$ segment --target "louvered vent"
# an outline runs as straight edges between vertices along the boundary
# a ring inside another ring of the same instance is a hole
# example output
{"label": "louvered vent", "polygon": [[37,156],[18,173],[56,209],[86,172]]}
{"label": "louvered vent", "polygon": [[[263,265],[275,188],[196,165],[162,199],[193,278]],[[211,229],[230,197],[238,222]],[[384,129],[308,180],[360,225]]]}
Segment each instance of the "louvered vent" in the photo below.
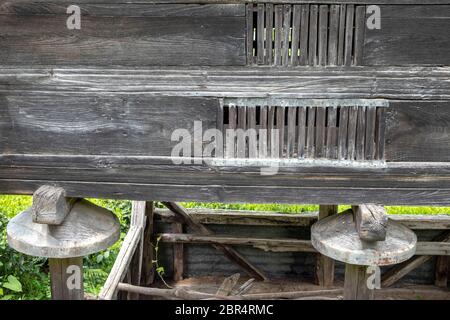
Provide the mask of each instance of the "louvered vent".
{"label": "louvered vent", "polygon": [[321,65],[361,65],[364,37],[365,15],[365,6],[349,4],[335,5],[326,5],[306,4],[300,5],[282,4],[276,5],[268,4],[247,4],[247,59],[249,64],[285,66],[308,65],[312,66]]}
{"label": "louvered vent", "polygon": [[217,128],[228,135],[234,134],[232,139],[224,139],[224,158],[287,158],[310,159],[351,160],[384,160],[384,150],[385,114],[387,102],[383,100],[308,100],[284,99],[279,102],[262,99],[226,99],[223,106],[219,110],[218,119],[222,119]]}

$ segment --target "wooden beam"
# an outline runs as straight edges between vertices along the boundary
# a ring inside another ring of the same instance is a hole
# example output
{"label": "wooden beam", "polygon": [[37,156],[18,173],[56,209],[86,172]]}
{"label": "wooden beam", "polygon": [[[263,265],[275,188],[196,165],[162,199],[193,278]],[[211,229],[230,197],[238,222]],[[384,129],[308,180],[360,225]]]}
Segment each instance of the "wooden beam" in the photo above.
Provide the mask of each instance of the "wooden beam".
{"label": "wooden beam", "polygon": [[369,276],[366,271],[368,266],[354,265],[350,264],[346,264],[345,272],[344,291],[344,300],[373,300],[374,296],[374,290],[368,289],[367,281]]}
{"label": "wooden beam", "polygon": [[[181,243],[174,243],[173,246],[173,278],[175,281],[179,281],[183,279],[184,267],[184,251],[183,244]],[[178,233],[182,234],[183,232],[183,224],[179,223],[173,223],[172,225],[172,229],[174,233]]]}
{"label": "wooden beam", "polygon": [[317,252],[312,246],[310,240],[282,239],[272,239],[250,238],[239,237],[221,236],[214,235],[202,236],[187,234],[172,234],[164,233],[160,235],[162,242],[173,243],[207,244],[222,245],[239,245],[250,246],[261,249],[266,251],[279,252]]}
{"label": "wooden beam", "polygon": [[110,273],[99,295],[99,299],[110,300],[116,298],[118,284],[122,281],[126,274],[134,253],[141,239],[142,230],[142,226],[131,226],[122,244],[121,248]]}
{"label": "wooden beam", "polygon": [[[421,256],[416,256],[404,262],[393,267],[386,272],[382,278],[381,285],[383,287],[389,287],[395,283],[407,274],[432,258],[432,255],[419,255]],[[450,241],[450,232],[446,231],[434,239],[434,241],[441,242],[446,242]]]}
{"label": "wooden beam", "polygon": [[[315,280],[316,284],[324,287],[328,287],[333,286],[334,280],[334,269],[335,267],[333,259],[325,256],[319,253],[316,257],[316,261]],[[338,205],[321,205],[319,208],[319,213],[318,218],[323,219],[338,212]]]}
{"label": "wooden beam", "polygon": [[34,192],[33,197],[33,203],[31,209],[33,222],[41,224],[54,225],[60,225],[69,213],[77,199],[75,198],[66,197],[66,193],[63,188],[47,185],[43,185]]}
{"label": "wooden beam", "polygon": [[[53,300],[84,300],[83,275],[83,257],[76,257],[74,258],[66,258],[62,259],[50,258],[49,261],[50,272],[51,294]],[[78,288],[76,283],[71,283],[75,286],[73,288],[69,288],[68,284],[69,278],[72,274],[79,273],[79,279],[73,279],[80,284]],[[69,272],[68,267],[76,267]]]}
{"label": "wooden beam", "polygon": [[448,283],[448,277],[450,262],[450,260],[448,256],[438,256],[436,260],[435,269],[435,284],[437,287],[446,288]]}
{"label": "wooden beam", "polygon": [[352,207],[355,218],[356,228],[358,232],[360,239],[366,241],[370,242],[383,241],[386,239],[386,234],[388,219],[385,208],[383,206],[371,204],[361,204],[363,205],[354,206]]}
{"label": "wooden beam", "polygon": [[[230,210],[226,209],[210,209],[197,208],[193,209],[186,209],[192,219],[201,224],[236,225],[249,225],[272,226],[311,226],[318,218],[319,212],[285,213],[281,213],[265,211]],[[409,214],[392,214],[387,216],[391,220],[399,222],[411,229],[418,230],[441,230],[450,229],[450,215],[431,215]],[[155,213],[161,221],[167,223],[182,222],[182,220],[170,210],[157,208]]]}
{"label": "wooden beam", "polygon": [[[214,244],[213,246],[218,250],[224,253],[227,258],[239,266],[245,271],[252,277],[259,280],[266,280],[267,278],[265,275],[246,259],[239,253],[232,248],[228,246],[220,244]],[[214,233],[203,225],[195,222],[185,210],[185,209],[176,203],[172,202],[163,202],[164,205],[184,219],[186,224],[199,233],[203,235],[211,235]]]}
{"label": "wooden beam", "polygon": [[155,266],[153,262],[154,258],[154,250],[153,243],[155,239],[154,234],[154,203],[151,201],[146,201],[146,207],[145,212],[146,218],[145,216],[146,221],[144,231],[143,247],[142,274],[141,283],[147,286],[154,282],[155,270]]}

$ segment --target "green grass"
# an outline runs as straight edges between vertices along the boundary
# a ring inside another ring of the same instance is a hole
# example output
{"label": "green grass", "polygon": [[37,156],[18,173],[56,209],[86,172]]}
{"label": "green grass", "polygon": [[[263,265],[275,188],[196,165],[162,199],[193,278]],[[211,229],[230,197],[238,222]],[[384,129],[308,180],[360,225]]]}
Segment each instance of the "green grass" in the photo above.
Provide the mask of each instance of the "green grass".
{"label": "green grass", "polygon": [[[29,196],[20,196],[0,195],[0,299],[49,299],[50,295],[47,259],[43,258],[28,257],[19,253],[8,247],[6,240],[6,227],[7,221],[31,205],[33,199]],[[112,211],[118,216],[122,226],[121,235],[121,240],[105,251],[85,257],[84,264],[85,291],[94,295],[98,294],[111,269],[129,225],[131,212],[131,201],[125,201],[94,199],[88,199],[99,205],[105,207]],[[203,208],[260,211],[269,211],[289,214],[306,212],[319,210],[317,205],[258,204],[233,204],[189,202],[182,204],[188,208]],[[393,206],[387,208],[388,214],[450,214],[450,207],[403,207]],[[7,283],[12,276],[21,283],[21,290],[14,291],[7,288],[11,286]],[[339,210],[344,210],[350,206],[340,206]]]}

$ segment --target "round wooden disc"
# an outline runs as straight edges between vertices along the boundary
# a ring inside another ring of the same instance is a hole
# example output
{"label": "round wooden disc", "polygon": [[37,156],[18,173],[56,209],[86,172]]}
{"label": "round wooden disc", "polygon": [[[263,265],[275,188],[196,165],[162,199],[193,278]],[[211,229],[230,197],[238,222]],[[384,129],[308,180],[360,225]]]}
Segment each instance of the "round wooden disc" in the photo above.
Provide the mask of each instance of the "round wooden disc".
{"label": "round wooden disc", "polygon": [[387,228],[386,240],[371,243],[365,242],[360,239],[355,226],[354,218],[352,212],[347,212],[341,214],[333,215],[317,222],[312,226],[311,235],[312,244],[314,248],[324,255],[343,262],[356,265],[379,266],[396,264],[406,260],[414,255],[416,248],[417,238],[414,232],[399,223],[389,220]]}
{"label": "round wooden disc", "polygon": [[109,211],[90,202],[83,199],[75,203],[72,209],[61,225],[50,225],[34,223],[32,220],[31,210],[28,209],[11,219],[7,227],[7,236],[9,245],[16,250],[28,255],[52,258],[65,258],[85,256],[106,249],[117,241],[120,236],[120,224],[116,216]]}

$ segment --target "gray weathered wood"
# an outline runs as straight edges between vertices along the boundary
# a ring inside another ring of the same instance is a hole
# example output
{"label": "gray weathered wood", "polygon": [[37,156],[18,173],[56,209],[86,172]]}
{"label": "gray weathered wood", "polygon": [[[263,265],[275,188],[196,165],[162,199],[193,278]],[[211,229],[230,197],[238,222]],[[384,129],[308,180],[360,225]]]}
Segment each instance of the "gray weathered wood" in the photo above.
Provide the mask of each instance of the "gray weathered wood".
{"label": "gray weathered wood", "polygon": [[225,278],[225,279],[219,288],[216,293],[216,295],[221,296],[230,296],[233,289],[236,285],[240,277],[240,274],[238,273],[235,274],[234,274],[229,277]]}
{"label": "gray weathered wood", "polygon": [[77,199],[75,198],[66,198],[64,189],[47,185],[43,185],[33,193],[33,204],[31,208],[31,212],[34,223],[37,223],[51,225],[60,225],[69,213]]}
{"label": "gray weathered wood", "polygon": [[308,45],[309,23],[309,4],[305,4],[301,5],[301,13],[300,36],[300,48],[299,65],[308,65],[308,54],[309,56],[308,50],[309,46]]}
{"label": "gray weathered wood", "polygon": [[339,21],[340,5],[331,5],[330,8],[329,26],[328,47],[328,52],[327,59],[328,65],[337,65],[338,61],[338,49],[339,25]]}
{"label": "gray weathered wood", "polygon": [[363,266],[348,264],[346,264],[345,270],[344,293],[344,300],[374,300],[374,290],[368,289],[367,281],[369,276],[366,271],[368,266]]}
{"label": "gray weathered wood", "polygon": [[309,29],[308,52],[308,63],[310,66],[314,66],[318,64],[317,53],[318,30],[318,5],[310,5],[309,11],[310,10],[309,25]]}
{"label": "gray weathered wood", "polygon": [[23,16],[17,15],[2,15],[0,22],[0,35],[2,39],[2,49],[0,56],[3,65],[66,65],[75,66],[79,65],[104,66],[118,65],[122,66],[179,65],[245,65],[245,17],[207,16],[194,17],[163,14],[159,17],[131,16],[83,16],[82,31],[75,34],[66,27],[67,13],[61,14]]}
{"label": "gray weathered wood", "polygon": [[[320,254],[316,255],[316,263],[315,280],[317,284],[321,286],[328,287],[333,286],[334,280],[334,260],[330,258]],[[319,214],[318,218],[323,219],[329,216],[337,213],[338,209],[338,205],[321,205],[319,208]]]}
{"label": "gray weathered wood", "polygon": [[374,265],[389,265],[399,263],[408,259],[415,254],[417,238],[415,233],[398,223],[392,221],[388,222],[386,240],[376,242],[368,243],[360,239],[356,227],[352,211],[348,210],[347,212],[331,216],[317,222],[312,226],[311,233],[311,241],[313,246],[321,253],[329,257],[349,264],[373,266]]}
{"label": "gray weathered wood", "polygon": [[[179,281],[183,279],[184,269],[184,251],[183,244],[174,244],[173,247],[173,277],[175,281]],[[179,223],[174,223],[172,226],[172,231],[175,233],[183,233],[183,225]]]}
{"label": "gray weathered wood", "polygon": [[329,5],[320,5],[319,8],[318,34],[318,65],[327,65],[327,57],[328,49],[327,45],[328,41],[328,13]]}
{"label": "gray weathered wood", "polygon": [[109,211],[101,207],[95,205],[85,200],[80,200],[75,203],[71,211],[66,217],[61,225],[54,226],[50,226],[43,224],[33,223],[32,218],[31,209],[28,209],[11,219],[7,227],[7,232],[8,244],[17,251],[24,253],[28,255],[53,258],[68,258],[88,255],[106,249],[117,241],[120,235],[120,225],[116,216]]}
{"label": "gray weathered wood", "polygon": [[370,242],[381,241],[385,241],[388,222],[388,217],[385,208],[382,206],[371,204],[362,204],[364,205],[354,206],[353,208],[353,212],[355,216],[356,229],[361,240]]}
{"label": "gray weathered wood", "polygon": [[448,277],[449,271],[450,261],[448,256],[439,256],[436,258],[435,271],[435,282],[434,282],[437,287],[446,288],[448,283]]}
{"label": "gray weathered wood", "polygon": [[49,259],[50,282],[51,288],[51,295],[53,300],[84,300],[83,270],[83,257],[74,257],[72,258],[66,258],[62,259],[54,258]]}

